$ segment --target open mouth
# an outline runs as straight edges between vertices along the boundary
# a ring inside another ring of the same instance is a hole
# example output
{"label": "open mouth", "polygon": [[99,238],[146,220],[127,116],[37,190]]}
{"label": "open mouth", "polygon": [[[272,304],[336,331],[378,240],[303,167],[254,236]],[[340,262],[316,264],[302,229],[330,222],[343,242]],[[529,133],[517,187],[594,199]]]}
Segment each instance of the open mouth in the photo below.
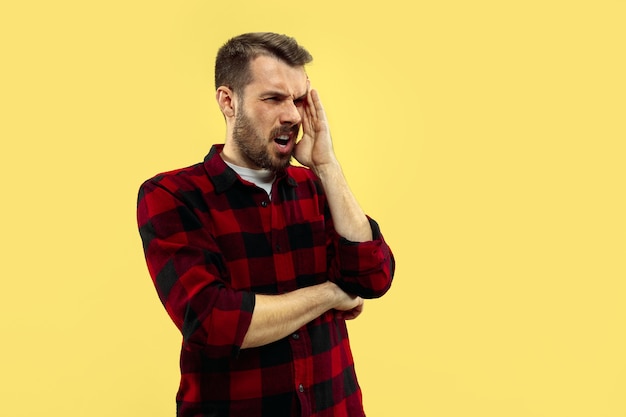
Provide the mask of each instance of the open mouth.
{"label": "open mouth", "polygon": [[295,125],[288,128],[283,127],[272,132],[273,136],[273,140],[275,144],[275,148],[278,153],[285,157],[291,156],[291,155],[294,150],[295,145],[299,132],[299,125]]}
{"label": "open mouth", "polygon": [[276,137],[274,140],[277,144],[284,147],[288,145],[290,141],[290,139],[289,135],[283,135]]}

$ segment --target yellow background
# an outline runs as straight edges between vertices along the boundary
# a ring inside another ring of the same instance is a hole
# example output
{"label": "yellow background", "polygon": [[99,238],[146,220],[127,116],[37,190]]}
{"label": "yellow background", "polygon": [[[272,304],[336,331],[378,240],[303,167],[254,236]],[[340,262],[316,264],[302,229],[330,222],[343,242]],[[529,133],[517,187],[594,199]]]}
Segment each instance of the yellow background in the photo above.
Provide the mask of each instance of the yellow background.
{"label": "yellow background", "polygon": [[1,272],[0,416],[173,416],[180,337],[159,303],[146,270],[134,218],[137,187],[154,173],[200,162],[211,144],[224,140],[223,122],[213,98],[212,67],[216,49],[229,37],[247,31],[270,30],[295,36],[316,58],[308,70],[329,114],[337,151],[353,189],[366,211],[379,221],[399,263],[394,286],[385,298],[367,303],[365,314],[350,324],[352,343],[368,416],[489,417],[626,417],[626,61],[626,2],[622,0],[566,1],[268,1],[6,1],[0,6]]}

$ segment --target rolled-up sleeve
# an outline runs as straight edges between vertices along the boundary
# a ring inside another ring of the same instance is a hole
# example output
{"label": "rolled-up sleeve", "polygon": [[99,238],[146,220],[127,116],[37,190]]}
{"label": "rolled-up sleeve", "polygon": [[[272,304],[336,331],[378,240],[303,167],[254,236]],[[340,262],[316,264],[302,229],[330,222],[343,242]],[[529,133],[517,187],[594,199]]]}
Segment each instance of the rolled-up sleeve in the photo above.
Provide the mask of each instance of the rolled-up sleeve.
{"label": "rolled-up sleeve", "polygon": [[337,236],[335,247],[336,255],[336,271],[331,279],[346,292],[365,298],[378,298],[385,294],[390,288],[395,270],[395,261],[392,251],[385,241],[375,220],[368,217],[372,230],[373,240],[365,242],[352,242],[342,237]]}
{"label": "rolled-up sleeve", "polygon": [[182,333],[184,349],[201,350],[210,357],[237,356],[250,324],[256,296],[250,292],[233,290],[229,285],[228,272],[223,258],[214,240],[194,212],[193,208],[188,206],[172,191],[167,189],[154,179],[144,182],[139,191],[137,210],[137,219],[148,269],[160,299],[170,317]]}

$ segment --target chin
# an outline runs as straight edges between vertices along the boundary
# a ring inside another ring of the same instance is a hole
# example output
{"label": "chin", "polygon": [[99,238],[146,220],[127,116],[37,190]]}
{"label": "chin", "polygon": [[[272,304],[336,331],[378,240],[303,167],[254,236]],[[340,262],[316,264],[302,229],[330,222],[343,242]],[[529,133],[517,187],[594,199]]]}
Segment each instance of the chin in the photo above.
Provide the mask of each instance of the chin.
{"label": "chin", "polygon": [[287,157],[279,158],[274,159],[272,166],[270,168],[270,169],[276,172],[281,171],[287,168],[290,164],[291,160],[291,156]]}

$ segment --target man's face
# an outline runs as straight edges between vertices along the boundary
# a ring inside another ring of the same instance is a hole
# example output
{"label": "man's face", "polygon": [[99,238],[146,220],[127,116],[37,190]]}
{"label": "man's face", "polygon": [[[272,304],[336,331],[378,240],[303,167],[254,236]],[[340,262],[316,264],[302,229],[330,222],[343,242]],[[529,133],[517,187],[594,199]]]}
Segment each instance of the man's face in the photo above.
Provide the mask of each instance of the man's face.
{"label": "man's face", "polygon": [[259,56],[250,63],[252,80],[244,89],[243,94],[237,96],[237,100],[232,137],[233,145],[231,149],[235,159],[234,163],[255,169],[261,168],[279,171],[288,165],[292,155],[302,119],[302,114],[308,88],[308,80],[303,67],[294,68],[275,58],[266,56]]}

